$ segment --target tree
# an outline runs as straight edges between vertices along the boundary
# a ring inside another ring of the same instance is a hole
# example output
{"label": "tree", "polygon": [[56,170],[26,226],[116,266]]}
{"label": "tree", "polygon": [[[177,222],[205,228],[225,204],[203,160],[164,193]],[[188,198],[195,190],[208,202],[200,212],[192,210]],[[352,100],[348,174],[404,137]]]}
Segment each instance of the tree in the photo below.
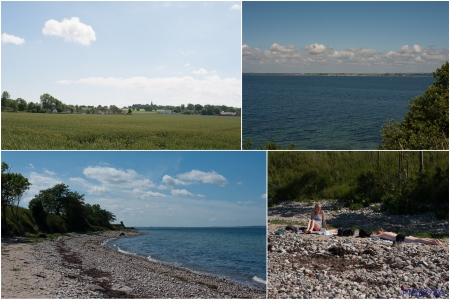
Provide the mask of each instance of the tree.
{"label": "tree", "polygon": [[36,213],[35,218],[39,219],[44,215],[48,216],[52,215],[61,216],[66,223],[68,230],[85,230],[84,198],[84,195],[81,195],[74,191],[70,191],[68,186],[62,183],[45,190],[41,190],[29,204],[29,209],[34,213]]}
{"label": "tree", "polygon": [[17,223],[17,213],[19,204],[22,197],[24,193],[28,190],[31,183],[29,183],[27,178],[23,177],[20,173],[12,173],[10,170],[8,165],[3,161],[1,164],[1,202],[2,224],[2,233],[5,229],[5,233],[9,233],[9,227],[6,220],[6,210],[9,206]]}
{"label": "tree", "polygon": [[130,109],[129,107],[128,112],[127,114],[131,115],[132,113],[131,107]]}
{"label": "tree", "polygon": [[197,111],[201,111],[203,107],[202,105],[198,104],[195,105],[195,110]]}
{"label": "tree", "polygon": [[26,111],[27,109],[27,104],[26,100],[22,99],[23,98],[20,98],[16,99],[16,101],[18,105],[18,110],[21,111]]}
{"label": "tree", "polygon": [[195,107],[192,103],[188,103],[187,108],[187,110],[194,110],[195,108]]}
{"label": "tree", "polygon": [[406,114],[403,122],[391,120],[384,124],[381,131],[383,143],[380,148],[389,150],[398,149],[408,149],[412,150],[417,149],[425,149],[429,150],[434,149],[448,149],[449,145],[448,141],[449,127],[449,65],[448,61],[441,68],[433,72],[434,82],[424,93],[410,100],[408,106],[410,111]]}
{"label": "tree", "polygon": [[1,96],[1,109],[3,112],[6,108],[7,104],[7,100],[11,99],[10,98],[10,94],[6,91],[4,91]]}

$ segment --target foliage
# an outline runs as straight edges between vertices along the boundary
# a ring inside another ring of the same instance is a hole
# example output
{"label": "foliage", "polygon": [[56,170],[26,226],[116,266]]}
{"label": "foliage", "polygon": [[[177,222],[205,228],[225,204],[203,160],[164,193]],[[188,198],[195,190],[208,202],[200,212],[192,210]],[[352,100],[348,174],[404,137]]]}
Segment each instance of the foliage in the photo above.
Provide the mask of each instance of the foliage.
{"label": "foliage", "polygon": [[[294,150],[296,145],[293,143],[290,144],[289,148],[285,148],[277,145],[275,141],[271,141],[266,144],[266,146],[260,146],[256,149],[261,150]],[[246,142],[246,150],[251,150],[252,144],[251,140],[248,138]]]}
{"label": "foliage", "polygon": [[62,217],[58,215],[51,214],[47,216],[46,221],[48,232],[53,233],[62,233],[67,232],[66,223]]}
{"label": "foliage", "polygon": [[274,203],[287,200],[306,200],[337,199],[344,200],[351,209],[359,209],[375,203],[382,203],[374,209],[387,209],[392,213],[415,213],[439,209],[446,205],[448,210],[449,193],[448,174],[448,152],[424,152],[424,170],[420,171],[419,152],[385,152],[379,151],[361,152],[284,152],[268,152],[268,196]]}
{"label": "foliage", "polygon": [[137,113],[132,116],[123,115],[39,114],[24,114],[2,113],[1,144],[3,150],[49,149],[62,150],[70,149],[77,150],[138,149],[144,150],[155,149],[187,150],[192,149],[241,149],[241,119],[237,117],[216,117],[178,114],[174,115],[167,115],[147,113]]}
{"label": "foliage", "polygon": [[26,232],[33,233],[37,233],[38,229],[35,224],[34,219],[31,213],[28,209],[21,207],[14,208],[14,210],[18,210],[13,214],[13,207],[8,206],[5,211],[7,225],[8,223],[9,233],[2,229],[2,235],[10,235],[14,236],[18,235],[22,235]]}
{"label": "foliage", "polygon": [[9,233],[9,228],[8,224],[6,216],[6,211],[8,206],[10,208],[15,220],[14,223],[18,223],[18,207],[21,199],[24,193],[28,190],[31,183],[29,183],[27,178],[23,177],[20,173],[12,173],[10,170],[8,165],[4,162],[2,162],[1,167],[1,200],[2,222],[2,232]]}
{"label": "foliage", "polygon": [[381,130],[383,143],[381,147],[383,149],[448,149],[449,120],[449,64],[448,61],[433,73],[434,81],[433,85],[428,87],[424,94],[416,97],[410,100],[408,105],[410,111],[406,114],[403,122],[391,120],[386,123]]}

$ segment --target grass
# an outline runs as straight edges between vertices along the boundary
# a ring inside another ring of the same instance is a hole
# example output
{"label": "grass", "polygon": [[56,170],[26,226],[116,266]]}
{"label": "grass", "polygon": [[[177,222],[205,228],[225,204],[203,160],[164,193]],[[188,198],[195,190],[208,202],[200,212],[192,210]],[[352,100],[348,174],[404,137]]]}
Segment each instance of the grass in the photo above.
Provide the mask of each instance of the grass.
{"label": "grass", "polygon": [[11,270],[12,271],[19,271],[22,269],[13,267]]}
{"label": "grass", "polygon": [[124,150],[153,150],[234,149],[241,150],[241,119],[237,117],[228,117],[185,115],[180,114],[172,115],[145,113],[140,113],[133,115],[106,115],[50,114],[15,113],[2,112],[1,146],[3,150],[107,150],[115,149]]}
{"label": "grass", "polygon": [[269,225],[270,224],[279,225],[290,225],[288,224],[295,225],[306,226],[306,224],[302,222],[294,221],[290,221],[275,219],[277,220],[268,220]]}

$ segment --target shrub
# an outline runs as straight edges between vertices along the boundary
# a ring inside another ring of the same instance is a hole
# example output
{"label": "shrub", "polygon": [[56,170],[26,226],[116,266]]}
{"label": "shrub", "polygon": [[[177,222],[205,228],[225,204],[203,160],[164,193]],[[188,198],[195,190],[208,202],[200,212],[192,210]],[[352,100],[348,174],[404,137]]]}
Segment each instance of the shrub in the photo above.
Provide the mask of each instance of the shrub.
{"label": "shrub", "polygon": [[47,227],[50,233],[62,233],[67,232],[66,225],[66,224],[62,217],[57,215],[51,214],[49,216],[48,214],[46,221]]}

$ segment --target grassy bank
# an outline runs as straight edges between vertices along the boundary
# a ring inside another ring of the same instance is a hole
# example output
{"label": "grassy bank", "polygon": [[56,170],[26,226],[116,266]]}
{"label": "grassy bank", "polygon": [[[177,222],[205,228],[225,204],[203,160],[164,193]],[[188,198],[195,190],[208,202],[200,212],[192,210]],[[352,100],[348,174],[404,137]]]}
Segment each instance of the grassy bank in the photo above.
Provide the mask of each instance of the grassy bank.
{"label": "grassy bank", "polygon": [[50,114],[15,113],[2,113],[2,150],[69,150],[107,150],[114,149],[145,150],[168,149],[172,150],[209,149],[240,149],[241,121],[239,117],[227,117],[188,115],[169,115],[145,113],[139,113],[131,115],[106,115]]}

